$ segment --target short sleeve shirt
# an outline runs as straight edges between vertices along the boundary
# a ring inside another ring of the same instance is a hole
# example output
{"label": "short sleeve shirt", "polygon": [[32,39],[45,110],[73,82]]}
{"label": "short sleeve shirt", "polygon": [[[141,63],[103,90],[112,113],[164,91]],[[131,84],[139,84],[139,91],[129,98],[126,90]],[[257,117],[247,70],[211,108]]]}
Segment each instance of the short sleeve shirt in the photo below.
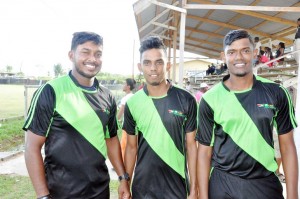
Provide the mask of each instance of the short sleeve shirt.
{"label": "short sleeve shirt", "polygon": [[123,129],[130,135],[138,135],[138,151],[137,160],[132,188],[133,197],[140,198],[187,198],[187,181],[186,174],[187,170],[186,163],[186,152],[185,139],[186,133],[192,132],[196,130],[196,125],[197,105],[194,97],[187,91],[171,85],[166,96],[155,98],[148,96],[147,86],[135,93],[127,102],[125,106]]}
{"label": "short sleeve shirt", "polygon": [[[264,78],[254,76],[254,83],[252,88],[248,90],[240,92],[234,92],[229,90],[223,82],[216,85],[203,95],[199,108],[199,114],[198,119],[199,121],[196,139],[201,144],[213,147],[212,166],[243,178],[259,178],[267,176],[276,171],[277,167],[274,155],[273,137],[272,136],[273,126],[275,126],[279,135],[287,133],[294,129],[297,125],[296,123],[293,105],[287,90],[281,86]],[[229,76],[225,76],[223,81],[229,78]]]}
{"label": "short sleeve shirt", "polygon": [[107,167],[105,163],[106,155],[106,147],[105,138],[117,136],[116,105],[114,98],[107,89],[99,85],[98,81],[94,80],[96,89],[92,91],[80,86],[74,77],[70,74],[51,81],[39,88],[33,96],[29,110],[27,119],[23,129],[28,130],[38,135],[46,137],[45,148],[45,158],[44,162],[47,181],[50,192],[54,198],[109,198],[109,176]]}

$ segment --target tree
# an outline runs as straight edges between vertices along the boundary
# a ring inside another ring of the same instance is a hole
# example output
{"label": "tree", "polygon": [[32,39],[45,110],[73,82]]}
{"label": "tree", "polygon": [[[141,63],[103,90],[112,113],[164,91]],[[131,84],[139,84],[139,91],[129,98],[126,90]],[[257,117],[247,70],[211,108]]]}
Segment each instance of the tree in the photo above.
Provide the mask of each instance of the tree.
{"label": "tree", "polygon": [[55,77],[57,77],[63,74],[63,69],[61,64],[59,63],[57,64],[55,64],[54,67],[54,73]]}
{"label": "tree", "polygon": [[11,72],[13,68],[12,66],[8,65],[6,67],[6,71],[9,72]]}

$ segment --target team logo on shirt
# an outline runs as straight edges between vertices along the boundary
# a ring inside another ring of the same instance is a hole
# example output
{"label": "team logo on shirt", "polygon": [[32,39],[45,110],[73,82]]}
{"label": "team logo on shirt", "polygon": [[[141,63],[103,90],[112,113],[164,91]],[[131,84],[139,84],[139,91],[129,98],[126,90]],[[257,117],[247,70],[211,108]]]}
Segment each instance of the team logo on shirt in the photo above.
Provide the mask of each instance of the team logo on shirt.
{"label": "team logo on shirt", "polygon": [[258,104],[256,105],[260,108],[275,109],[274,105],[270,104]]}
{"label": "team logo on shirt", "polygon": [[186,117],[185,116],[181,111],[175,110],[168,110],[168,112],[174,115],[182,117]]}

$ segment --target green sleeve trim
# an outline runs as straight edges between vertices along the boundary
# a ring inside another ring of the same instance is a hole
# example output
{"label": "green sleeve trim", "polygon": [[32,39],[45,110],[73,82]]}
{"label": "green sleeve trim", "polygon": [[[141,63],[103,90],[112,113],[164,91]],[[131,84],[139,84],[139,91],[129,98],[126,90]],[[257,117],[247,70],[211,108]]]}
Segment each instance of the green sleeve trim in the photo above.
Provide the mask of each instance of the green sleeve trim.
{"label": "green sleeve trim", "polygon": [[87,101],[81,89],[76,86],[73,82],[69,76],[64,76],[55,80],[50,83],[53,88],[56,94],[56,111],[71,125],[83,136],[106,158],[107,156],[107,150],[105,141],[105,137],[102,124],[99,118]]}
{"label": "green sleeve trim", "polygon": [[283,90],[285,93],[288,100],[289,106],[289,113],[291,120],[291,122],[294,128],[298,127],[297,126],[297,124],[295,116],[293,109],[293,104],[290,96],[287,90],[288,89],[283,88],[285,87],[280,86]]}
{"label": "green sleeve trim", "polygon": [[211,167],[209,177],[210,178],[212,173],[214,169],[214,167]]}
{"label": "green sleeve trim", "polygon": [[[162,122],[154,104],[151,98],[147,96],[143,90],[141,90],[132,97],[126,102],[134,119],[137,125],[137,129],[141,132],[148,143],[155,153],[168,165],[175,171],[185,180],[185,159],[183,155],[177,148],[174,142],[165,128]],[[159,138],[157,135],[159,132]]]}
{"label": "green sleeve trim", "polygon": [[27,123],[25,127],[27,129],[31,123],[35,112],[33,112],[37,109],[35,109],[37,104],[38,99],[41,93],[41,92],[45,86],[47,84],[45,84],[38,89],[33,97],[32,101],[31,102],[30,109],[28,111],[29,114],[28,115]]}

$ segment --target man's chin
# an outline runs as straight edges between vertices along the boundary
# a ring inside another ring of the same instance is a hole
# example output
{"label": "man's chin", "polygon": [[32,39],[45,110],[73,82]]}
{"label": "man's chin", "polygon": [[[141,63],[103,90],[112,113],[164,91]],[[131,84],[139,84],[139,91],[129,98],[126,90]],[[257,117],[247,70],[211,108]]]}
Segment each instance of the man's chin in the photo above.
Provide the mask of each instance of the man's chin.
{"label": "man's chin", "polygon": [[150,84],[152,86],[159,86],[160,84],[160,82],[151,82],[147,83]]}

